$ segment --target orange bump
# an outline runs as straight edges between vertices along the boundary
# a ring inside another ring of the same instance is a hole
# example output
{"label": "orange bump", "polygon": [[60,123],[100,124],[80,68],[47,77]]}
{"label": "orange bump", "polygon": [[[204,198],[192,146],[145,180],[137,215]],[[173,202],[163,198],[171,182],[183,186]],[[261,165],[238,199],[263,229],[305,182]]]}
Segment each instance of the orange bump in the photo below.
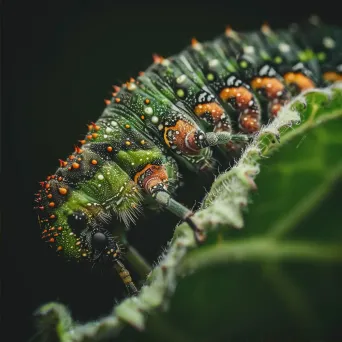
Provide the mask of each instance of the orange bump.
{"label": "orange bump", "polygon": [[93,133],[92,136],[94,139],[98,137],[98,134],[97,133]]}
{"label": "orange bump", "polygon": [[62,246],[58,246],[57,251],[60,251],[64,248]]}
{"label": "orange bump", "polygon": [[115,102],[118,103],[122,100],[119,98],[115,98]]}
{"label": "orange bump", "polygon": [[93,159],[91,162],[91,164],[96,165],[97,165],[98,161],[97,163],[97,160]]}
{"label": "orange bump", "polygon": [[232,32],[232,27],[229,25],[227,25],[225,31],[225,33],[228,37]]}
{"label": "orange bump", "polygon": [[62,187],[58,189],[58,190],[61,195],[65,195],[67,193],[67,189]]}
{"label": "orange bump", "polygon": [[152,55],[154,63],[157,64],[161,63],[164,59],[163,57],[157,54],[154,54]]}
{"label": "orange bump", "polygon": [[108,146],[107,149],[108,152],[112,152],[113,148],[110,146]]}
{"label": "orange bump", "polygon": [[75,162],[75,163],[72,164],[72,166],[74,169],[78,169],[80,166],[80,164]]}
{"label": "orange bump", "polygon": [[54,206],[55,208],[55,203],[54,202],[50,202],[49,205],[49,207],[53,208]]}
{"label": "orange bump", "polygon": [[110,105],[111,101],[107,99],[104,100],[104,101],[107,106]]}
{"label": "orange bump", "polygon": [[191,44],[193,47],[199,43],[197,39],[196,38],[192,38],[191,43]]}

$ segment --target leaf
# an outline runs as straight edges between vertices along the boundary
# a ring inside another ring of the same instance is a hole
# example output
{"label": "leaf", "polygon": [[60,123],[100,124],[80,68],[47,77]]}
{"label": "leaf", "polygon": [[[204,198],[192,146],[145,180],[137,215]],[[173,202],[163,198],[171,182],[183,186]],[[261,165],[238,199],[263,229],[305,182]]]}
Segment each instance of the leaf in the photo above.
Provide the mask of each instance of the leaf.
{"label": "leaf", "polygon": [[309,340],[318,339],[331,340],[340,334],[342,299],[342,212],[341,207],[342,173],[342,88],[337,85],[329,88],[306,92],[283,108],[278,118],[261,130],[233,168],[217,177],[202,205],[202,209],[196,213],[195,220],[208,233],[207,242],[202,246],[196,247],[191,229],[185,224],[178,226],[169,248],[159,264],[152,272],[138,297],[127,299],[114,308],[113,315],[101,320],[76,327],[63,334],[62,341],[102,341],[113,340],[116,336],[121,341],[152,341]]}

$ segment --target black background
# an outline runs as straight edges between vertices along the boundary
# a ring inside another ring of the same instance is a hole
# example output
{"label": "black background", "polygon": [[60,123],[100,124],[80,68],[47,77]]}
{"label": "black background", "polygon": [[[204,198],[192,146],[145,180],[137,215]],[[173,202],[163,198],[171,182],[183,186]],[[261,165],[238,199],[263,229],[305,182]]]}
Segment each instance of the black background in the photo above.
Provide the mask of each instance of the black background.
{"label": "black background", "polygon": [[[186,2],[162,1],[155,4],[144,1],[139,2],[95,1],[5,1],[2,5],[2,161],[1,165],[2,185],[1,195],[3,202],[1,249],[2,256],[1,319],[1,333],[10,332],[11,336],[0,341],[26,341],[34,334],[32,313],[39,306],[48,301],[57,300],[69,306],[75,319],[82,321],[93,319],[110,312],[115,300],[120,300],[124,295],[124,289],[116,275],[83,268],[60,260],[41,240],[36,215],[33,209],[33,193],[38,189],[38,182],[57,169],[59,157],[63,159],[73,150],[73,146],[86,131],[85,124],[98,118],[104,107],[103,98],[109,98],[112,84],[120,84],[147,67],[151,62],[151,55],[155,52],[165,56],[176,53],[186,46],[194,36],[199,40],[209,40],[222,32],[228,23],[238,30],[257,29],[265,20],[275,27],[284,27],[293,22],[304,20],[312,13],[317,13],[328,23],[339,24],[340,14],[331,1],[307,5],[298,1],[220,1]],[[172,236],[172,229],[178,220],[165,212],[143,220],[129,235],[130,240],[151,262],[155,262],[167,240]],[[179,197],[191,207],[204,191],[202,180],[193,176],[188,179],[191,186],[182,190]]]}

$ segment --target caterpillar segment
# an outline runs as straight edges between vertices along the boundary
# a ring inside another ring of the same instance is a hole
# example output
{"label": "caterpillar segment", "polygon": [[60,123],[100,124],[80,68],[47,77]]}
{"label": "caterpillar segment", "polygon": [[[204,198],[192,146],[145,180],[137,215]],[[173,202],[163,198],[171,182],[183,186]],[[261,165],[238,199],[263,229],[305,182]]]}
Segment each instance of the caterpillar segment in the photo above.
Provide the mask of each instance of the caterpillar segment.
{"label": "caterpillar segment", "polygon": [[[200,77],[200,70],[195,62],[188,53],[183,52],[178,56],[173,56],[167,59],[157,60],[147,71],[144,75],[156,83],[161,84],[166,83],[172,94],[168,91],[167,95],[178,107],[187,109],[189,115],[195,122],[199,122],[199,126],[212,131],[221,137],[217,139],[221,145],[225,145],[229,149],[233,149],[237,143],[246,142],[246,137],[233,132],[230,117],[215,91],[208,86],[208,81]],[[223,141],[222,136],[227,137],[227,141]],[[220,134],[224,132],[231,134]]]}
{"label": "caterpillar segment", "polygon": [[308,59],[309,57],[317,62],[318,66],[317,74],[320,80],[320,86],[326,86],[336,82],[342,82],[342,31],[340,27],[328,26],[323,24],[317,16],[312,16],[306,24],[301,26],[294,24],[290,27],[290,31],[293,38],[304,53],[302,53],[304,59]]}
{"label": "caterpillar segment", "polygon": [[98,121],[88,124],[88,131],[74,151],[64,160],[60,160],[56,172],[42,181],[35,200],[43,240],[68,259],[109,266],[115,269],[130,295],[135,295],[138,290],[124,264],[125,254],[122,244],[125,231],[136,223],[144,209],[152,203],[168,210],[192,227],[196,241],[201,244],[205,239],[205,235],[192,219],[193,212],[175,200],[175,195],[180,181],[179,164],[195,173],[204,171],[213,172],[215,165],[213,155],[215,149],[226,151],[222,158],[229,158],[233,151],[239,151],[253,134],[259,131],[261,125],[275,118],[282,107],[294,96],[313,87],[320,87],[342,80],[342,30],[324,25],[314,18],[305,26],[293,26],[288,30],[274,30],[264,24],[259,32],[238,33],[229,26],[223,34],[211,42],[199,43],[195,38],[180,54],[165,58],[155,55],[153,63],[148,69],[120,86],[114,86],[111,100],[105,100],[106,106]]}

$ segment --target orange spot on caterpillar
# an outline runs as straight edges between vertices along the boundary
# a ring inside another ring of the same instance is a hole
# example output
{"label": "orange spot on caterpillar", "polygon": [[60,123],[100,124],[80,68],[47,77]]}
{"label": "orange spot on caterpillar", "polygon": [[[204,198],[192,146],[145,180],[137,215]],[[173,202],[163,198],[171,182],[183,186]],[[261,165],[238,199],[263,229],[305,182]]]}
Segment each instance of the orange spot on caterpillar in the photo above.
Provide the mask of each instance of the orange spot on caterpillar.
{"label": "orange spot on caterpillar", "polygon": [[300,89],[300,93],[301,92],[305,90],[314,88],[315,86],[314,82],[308,77],[301,73],[300,72],[296,73],[292,72],[288,72],[283,76],[286,83],[287,84],[289,85],[294,84]]}
{"label": "orange spot on caterpillar", "polygon": [[146,98],[144,102],[146,103],[144,104],[149,104],[150,102],[151,101],[147,98],[147,100]]}
{"label": "orange spot on caterpillar", "polygon": [[334,82],[338,81],[342,81],[342,75],[336,72],[330,71],[328,71],[323,74],[323,78],[327,81]]}
{"label": "orange spot on caterpillar", "polygon": [[153,54],[152,56],[153,58],[153,62],[156,64],[160,64],[164,59],[163,57],[157,54]]}
{"label": "orange spot on caterpillar", "polygon": [[115,97],[115,102],[118,103],[122,100],[121,99],[117,97],[116,99]]}
{"label": "orange spot on caterpillar", "polygon": [[261,27],[261,31],[265,34],[269,34],[271,32],[270,25],[266,22],[264,22]]}
{"label": "orange spot on caterpillar", "polygon": [[74,169],[78,169],[80,166],[80,164],[75,162],[75,163],[72,164],[72,166]]}
{"label": "orange spot on caterpillar", "polygon": [[232,34],[232,30],[233,31],[231,26],[229,25],[227,25],[225,31],[226,36],[230,36]]}
{"label": "orange spot on caterpillar", "polygon": [[107,99],[104,99],[104,101],[107,106],[110,105],[111,101]]}
{"label": "orange spot on caterpillar", "polygon": [[118,86],[114,85],[112,86],[115,92],[119,92],[121,88]]}
{"label": "orange spot on caterpillar", "polygon": [[60,231],[64,228],[61,227],[58,227],[57,230]]}
{"label": "orange spot on caterpillar", "polygon": [[97,160],[93,159],[91,162],[91,164],[96,165],[98,164]]}
{"label": "orange spot on caterpillar", "polygon": [[49,241],[50,243],[54,243],[55,241],[55,239],[54,238],[50,238]]}
{"label": "orange spot on caterpillar", "polygon": [[62,195],[68,194],[67,193],[67,189],[62,187],[58,189],[59,193]]}
{"label": "orange spot on caterpillar", "polygon": [[54,206],[55,208],[55,203],[54,202],[50,202],[49,205],[49,207],[53,208]]}
{"label": "orange spot on caterpillar", "polygon": [[130,126],[131,125],[127,124],[126,123],[125,128],[130,128]]}
{"label": "orange spot on caterpillar", "polygon": [[98,134],[97,133],[93,133],[92,136],[95,140],[98,136]]}
{"label": "orange spot on caterpillar", "polygon": [[83,151],[83,150],[79,148],[81,147],[76,146],[74,146],[75,152],[78,153],[82,153]]}
{"label": "orange spot on caterpillar", "polygon": [[52,198],[52,194],[48,194],[47,196],[49,199]]}
{"label": "orange spot on caterpillar", "polygon": [[127,146],[131,145],[131,142],[130,141],[126,141],[125,143]]}
{"label": "orange spot on caterpillar", "polygon": [[57,251],[60,251],[64,248],[62,246],[58,246]]}
{"label": "orange spot on caterpillar", "polygon": [[112,152],[113,148],[110,146],[108,146],[107,149],[108,152]]}
{"label": "orange spot on caterpillar", "polygon": [[192,47],[193,47],[199,43],[197,39],[196,38],[192,38],[191,41],[191,43]]}

